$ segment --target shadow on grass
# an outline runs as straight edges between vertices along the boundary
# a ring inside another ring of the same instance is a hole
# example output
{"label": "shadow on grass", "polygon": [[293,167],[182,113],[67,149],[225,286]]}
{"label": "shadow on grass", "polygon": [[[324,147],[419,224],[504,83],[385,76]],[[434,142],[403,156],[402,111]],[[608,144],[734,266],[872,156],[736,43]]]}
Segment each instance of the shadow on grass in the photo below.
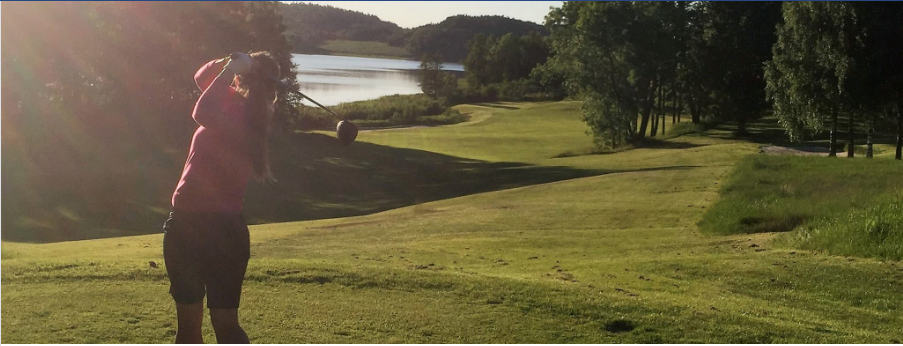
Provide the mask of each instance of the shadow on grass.
{"label": "shadow on grass", "polygon": [[[791,147],[798,150],[821,153],[830,151],[828,130],[811,136],[807,139],[794,142],[790,140],[786,132],[778,123],[775,116],[767,116],[749,123],[747,127],[747,133],[743,134],[737,133],[737,124],[730,122],[711,125],[712,129],[717,131],[709,131],[707,135],[714,138],[729,139],[738,139],[760,144],[764,144]],[[843,151],[849,137],[846,128],[847,121],[845,117],[840,117],[838,131],[838,151]],[[873,137],[873,143],[878,144],[895,144],[895,138],[892,131],[879,131]],[[864,145],[866,141],[866,133],[860,129],[853,134],[856,145]]]}
{"label": "shadow on grass", "polygon": [[[249,185],[245,201],[245,216],[250,224],[328,218],[361,215],[421,203],[471,194],[602,174],[608,171],[527,165],[520,163],[479,161],[418,150],[397,148],[361,142],[342,147],[334,138],[322,134],[299,133],[273,143],[273,170],[280,182],[271,186],[253,182]],[[47,242],[158,233],[169,209],[169,200],[184,161],[182,154],[165,155],[159,152],[129,155],[134,162],[107,157],[97,165],[78,167],[71,171],[37,173],[19,168],[28,156],[17,157],[4,152],[2,234],[4,241]]]}
{"label": "shadow on grass", "polygon": [[288,139],[280,153],[274,158],[276,174],[280,176],[280,182],[274,185],[252,184],[246,198],[246,215],[249,223],[259,223],[329,218],[366,214],[421,203],[478,193],[609,173],[611,171],[577,169],[568,167],[538,166],[508,162],[488,162],[444,155],[426,151],[383,146],[359,141],[347,147],[338,145],[334,138],[325,135],[310,133],[299,133]]}
{"label": "shadow on grass", "polygon": [[605,155],[618,153],[635,149],[686,149],[706,146],[709,144],[696,144],[692,143],[658,139],[652,138],[644,138],[628,146],[612,150],[604,149],[594,149],[581,152],[565,152],[554,156],[551,158],[562,158],[592,155]]}
{"label": "shadow on grass", "polygon": [[509,110],[512,110],[521,109],[518,107],[497,103],[485,102],[483,103],[477,103],[477,105],[482,106],[493,108],[497,108]]}
{"label": "shadow on grass", "polygon": [[636,149],[637,148],[664,149],[686,149],[706,146],[709,144],[697,144],[685,142],[674,141],[657,139],[655,138],[645,138],[635,144]]}

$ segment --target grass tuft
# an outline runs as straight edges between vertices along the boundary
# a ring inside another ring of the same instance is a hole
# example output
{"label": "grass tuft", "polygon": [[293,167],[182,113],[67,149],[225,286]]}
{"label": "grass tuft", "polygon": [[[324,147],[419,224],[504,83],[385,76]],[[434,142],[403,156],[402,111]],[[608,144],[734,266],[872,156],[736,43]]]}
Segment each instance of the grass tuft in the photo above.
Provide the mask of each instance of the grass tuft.
{"label": "grass tuft", "polygon": [[903,257],[903,190],[895,196],[889,196],[878,201],[871,208],[853,210],[841,217],[827,217],[819,219],[803,227],[799,231],[788,236],[783,239],[789,241],[789,245],[805,249],[824,250],[831,254],[873,257],[883,259],[900,261]]}
{"label": "grass tuft", "polygon": [[898,177],[901,170],[898,162],[890,160],[852,160],[832,158],[753,155],[741,160],[728,178],[721,191],[721,198],[703,217],[699,225],[704,232],[715,234],[733,234],[800,231],[790,236],[791,243],[809,249],[823,249],[839,254],[894,259],[899,259],[902,252],[898,226],[903,217],[893,213],[900,210],[898,193],[903,187],[903,183]]}

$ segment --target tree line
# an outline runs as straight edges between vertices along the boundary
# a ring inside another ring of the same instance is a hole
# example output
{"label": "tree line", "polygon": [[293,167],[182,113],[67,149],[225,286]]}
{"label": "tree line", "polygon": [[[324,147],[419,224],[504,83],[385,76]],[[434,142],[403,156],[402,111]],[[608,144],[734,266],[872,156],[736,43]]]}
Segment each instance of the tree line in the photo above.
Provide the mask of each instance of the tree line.
{"label": "tree line", "polygon": [[302,3],[281,3],[278,9],[286,27],[285,34],[287,40],[294,47],[292,52],[301,53],[319,53],[318,47],[326,41],[332,40],[379,41],[395,46],[404,46],[409,31],[401,28],[397,24],[381,20],[376,16],[330,6]]}
{"label": "tree line", "polygon": [[414,58],[438,56],[441,61],[458,62],[462,61],[468,53],[468,44],[477,35],[500,37],[508,33],[518,36],[534,33],[545,35],[548,31],[541,25],[501,16],[479,16],[459,15],[451,16],[438,23],[428,24],[410,29],[401,28],[394,23],[381,20],[376,16],[329,6],[300,3],[289,3],[279,5],[279,12],[284,19],[286,38],[298,53],[319,53],[319,46],[329,40],[375,41],[383,42],[393,46],[406,48]]}
{"label": "tree line", "polygon": [[679,122],[682,114],[688,113],[695,124],[706,120],[736,122],[738,134],[745,135],[750,122],[772,110],[792,140],[806,139],[830,131],[832,156],[835,151],[840,120],[847,119],[848,153],[852,157],[856,131],[867,129],[870,156],[872,134],[895,120],[897,131],[897,159],[901,158],[900,102],[901,76],[899,63],[903,38],[899,23],[903,16],[900,4],[797,2],[787,3],[763,2],[735,3],[713,2],[567,2],[547,15],[551,57],[533,72],[543,72],[547,88],[560,87],[570,94],[584,100],[583,114],[599,145],[614,147],[664,133],[669,115],[673,124]]}
{"label": "tree line", "polygon": [[499,37],[509,33],[516,36],[526,35],[532,33],[543,35],[547,33],[546,29],[540,25],[501,16],[478,16],[456,15],[447,18],[439,23],[426,25],[412,29],[407,40],[407,47],[413,56],[420,57],[427,55],[437,55],[444,61],[461,62],[467,55],[470,42],[478,35]]}

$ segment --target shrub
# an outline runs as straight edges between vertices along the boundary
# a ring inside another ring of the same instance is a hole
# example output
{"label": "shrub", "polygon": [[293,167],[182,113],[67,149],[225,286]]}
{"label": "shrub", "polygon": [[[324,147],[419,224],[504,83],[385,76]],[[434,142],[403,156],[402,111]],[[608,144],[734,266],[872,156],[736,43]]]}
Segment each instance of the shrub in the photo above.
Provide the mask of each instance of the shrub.
{"label": "shrub", "polygon": [[[421,94],[414,95],[393,95],[381,97],[377,99],[344,103],[334,107],[330,107],[340,118],[353,120],[363,126],[383,126],[412,124],[416,123],[418,118],[423,116],[443,114],[448,108],[445,98],[434,98]],[[292,122],[295,128],[304,130],[311,129],[327,129],[332,127],[339,119],[318,108],[299,105],[297,118]]]}

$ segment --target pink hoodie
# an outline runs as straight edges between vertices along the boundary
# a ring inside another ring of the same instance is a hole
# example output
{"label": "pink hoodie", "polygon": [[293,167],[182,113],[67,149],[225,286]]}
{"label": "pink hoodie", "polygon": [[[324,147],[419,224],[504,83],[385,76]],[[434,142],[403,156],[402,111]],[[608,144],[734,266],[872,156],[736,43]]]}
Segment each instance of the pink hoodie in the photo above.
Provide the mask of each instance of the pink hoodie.
{"label": "pink hoodie", "polygon": [[172,205],[175,210],[198,212],[241,213],[247,184],[253,174],[253,169],[246,145],[247,132],[245,106],[245,100],[231,85],[234,74],[227,71],[221,74],[224,64],[214,60],[203,65],[194,76],[197,85],[203,92],[196,104],[192,116],[199,126],[193,136],[188,156],[182,172],[181,178],[172,196]]}

